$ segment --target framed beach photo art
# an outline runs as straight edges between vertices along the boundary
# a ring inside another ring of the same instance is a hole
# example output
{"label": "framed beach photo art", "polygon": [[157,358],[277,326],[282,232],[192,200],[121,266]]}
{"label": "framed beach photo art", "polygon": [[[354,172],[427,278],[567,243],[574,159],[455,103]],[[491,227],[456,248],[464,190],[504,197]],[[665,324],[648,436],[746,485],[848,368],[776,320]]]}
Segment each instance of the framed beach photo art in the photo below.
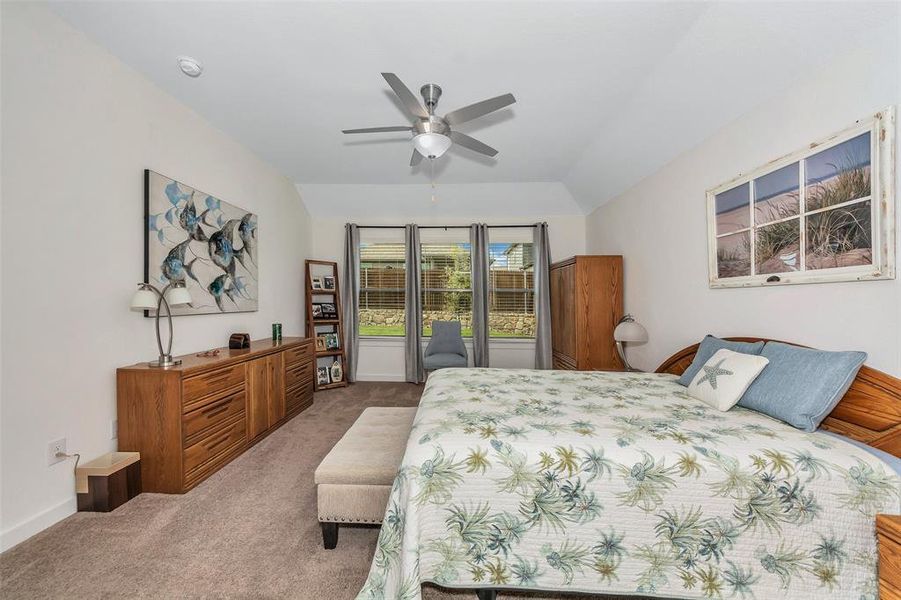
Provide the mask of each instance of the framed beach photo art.
{"label": "framed beach photo art", "polygon": [[895,110],[890,107],[826,138],[813,142],[803,149],[775,160],[708,191],[707,196],[709,283],[712,288],[888,279],[895,278]]}

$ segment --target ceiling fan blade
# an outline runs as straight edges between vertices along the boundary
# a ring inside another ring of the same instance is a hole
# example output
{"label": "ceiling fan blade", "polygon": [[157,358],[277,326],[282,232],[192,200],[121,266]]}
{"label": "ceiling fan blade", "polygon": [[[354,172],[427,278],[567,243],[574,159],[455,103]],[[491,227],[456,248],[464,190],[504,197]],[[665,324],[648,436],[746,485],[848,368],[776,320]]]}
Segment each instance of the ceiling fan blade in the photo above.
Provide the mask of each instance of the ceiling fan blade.
{"label": "ceiling fan blade", "polygon": [[498,154],[497,150],[465,134],[453,130],[450,134],[450,138],[456,143],[462,146],[479,153],[492,157]]}
{"label": "ceiling fan blade", "polygon": [[469,121],[490,113],[515,103],[515,99],[513,95],[509,93],[475,103],[447,113],[444,118],[450,125],[455,125]]}
{"label": "ceiling fan blade", "polygon": [[394,73],[382,73],[382,75],[411,115],[418,118],[428,118],[429,114],[416,97],[402,81]]}
{"label": "ceiling fan blade", "polygon": [[410,164],[411,167],[418,165],[421,161],[423,157],[414,147],[413,153],[411,157]]}
{"label": "ceiling fan blade", "polygon": [[386,132],[412,131],[412,127],[408,126],[390,126],[386,127],[375,127],[371,128],[349,129],[341,130],[345,134],[369,133]]}

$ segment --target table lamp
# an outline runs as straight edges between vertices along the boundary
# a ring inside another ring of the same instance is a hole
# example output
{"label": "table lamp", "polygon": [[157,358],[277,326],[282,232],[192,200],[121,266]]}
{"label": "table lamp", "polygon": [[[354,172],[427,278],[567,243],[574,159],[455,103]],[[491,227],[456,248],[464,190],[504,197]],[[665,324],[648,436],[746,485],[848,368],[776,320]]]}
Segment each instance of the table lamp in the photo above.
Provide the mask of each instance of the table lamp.
{"label": "table lamp", "polygon": [[[183,281],[172,281],[161,290],[149,283],[138,283],[138,288],[131,300],[131,310],[156,310],[156,336],[160,358],[156,361],[147,362],[150,367],[168,367],[180,364],[181,360],[172,358],[171,353],[173,338],[173,327],[170,306],[189,304],[192,300],[190,295]],[[163,351],[160,332],[160,313],[164,306],[168,318],[169,334],[167,350]]]}
{"label": "table lamp", "polygon": [[642,325],[635,321],[634,317],[630,314],[625,314],[619,321],[614,331],[613,336],[615,340],[617,350],[625,368],[629,371],[637,371],[628,362],[626,358],[624,346],[625,343],[646,343],[648,340],[648,332]]}

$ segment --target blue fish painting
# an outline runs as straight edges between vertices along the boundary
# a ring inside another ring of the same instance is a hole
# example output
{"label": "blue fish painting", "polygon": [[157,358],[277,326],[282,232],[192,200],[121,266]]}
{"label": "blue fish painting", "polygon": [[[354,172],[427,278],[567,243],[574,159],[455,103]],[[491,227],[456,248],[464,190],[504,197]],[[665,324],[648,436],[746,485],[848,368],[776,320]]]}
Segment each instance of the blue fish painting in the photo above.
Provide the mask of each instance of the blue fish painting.
{"label": "blue fish painting", "polygon": [[191,305],[171,307],[174,315],[254,311],[258,308],[258,272],[259,250],[258,217],[253,213],[163,175],[147,170],[145,174],[145,223],[146,231],[145,268],[147,281],[184,283],[192,297]]}

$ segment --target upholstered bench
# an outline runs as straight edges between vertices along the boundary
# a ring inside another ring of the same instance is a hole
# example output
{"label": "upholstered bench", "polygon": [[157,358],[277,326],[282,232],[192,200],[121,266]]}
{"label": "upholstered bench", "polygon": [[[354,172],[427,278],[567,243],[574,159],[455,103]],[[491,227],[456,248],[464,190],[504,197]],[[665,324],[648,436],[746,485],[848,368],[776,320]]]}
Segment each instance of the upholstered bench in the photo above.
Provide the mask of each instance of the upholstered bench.
{"label": "upholstered bench", "polygon": [[402,461],[417,408],[400,407],[369,407],[362,414],[322,461],[315,472],[314,480],[317,486],[318,516],[321,525],[325,549],[336,548],[339,524],[381,524],[396,473]]}

